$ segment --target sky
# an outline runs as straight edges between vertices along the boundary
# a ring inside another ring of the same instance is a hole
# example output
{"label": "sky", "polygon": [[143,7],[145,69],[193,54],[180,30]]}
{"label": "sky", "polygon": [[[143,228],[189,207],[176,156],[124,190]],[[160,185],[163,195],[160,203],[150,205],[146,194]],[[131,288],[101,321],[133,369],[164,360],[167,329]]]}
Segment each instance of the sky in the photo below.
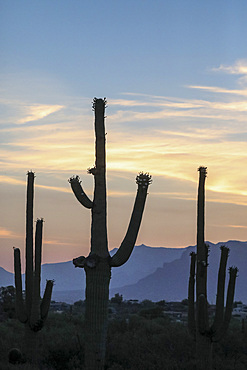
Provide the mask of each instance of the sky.
{"label": "sky", "polygon": [[149,172],[153,177],[137,242],[153,247],[185,247],[196,243],[196,202],[199,165],[208,167],[208,177],[206,181],[206,239],[215,243],[234,239],[247,241],[247,173],[245,169],[247,153],[247,50],[246,46],[247,26],[247,1],[143,0],[91,0],[48,0],[38,1],[0,0],[0,196],[1,202],[0,231],[0,266],[13,272],[13,246],[20,248],[24,262],[25,226],[26,172],[32,169],[35,173],[35,218],[44,217],[43,263],[67,261],[81,255],[88,255],[90,248],[90,211],[82,207],[72,193],[67,178],[79,174],[86,192],[92,199],[93,189],[93,177],[86,170],[94,165],[94,116],[92,110],[92,98],[107,97],[106,123],[107,143],[108,233],[109,249],[119,247],[127,229],[136,193],[135,177],[140,171]]}

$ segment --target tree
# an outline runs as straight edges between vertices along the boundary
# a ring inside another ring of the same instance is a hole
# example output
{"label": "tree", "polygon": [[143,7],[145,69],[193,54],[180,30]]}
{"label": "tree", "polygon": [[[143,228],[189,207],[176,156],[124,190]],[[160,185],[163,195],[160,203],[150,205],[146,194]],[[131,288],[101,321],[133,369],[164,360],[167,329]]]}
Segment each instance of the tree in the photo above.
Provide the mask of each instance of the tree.
{"label": "tree", "polygon": [[115,297],[112,297],[110,301],[112,302],[110,303],[114,303],[120,305],[123,301],[123,296],[118,293],[117,293],[113,296]]}
{"label": "tree", "polygon": [[[188,325],[190,333],[192,334],[196,341],[197,370],[210,370],[212,367],[212,344],[222,338],[227,331],[231,317],[232,312],[236,278],[238,270],[236,267],[230,267],[229,271],[230,275],[227,294],[226,307],[224,312],[224,300],[225,282],[226,268],[229,251],[229,249],[224,246],[221,247],[221,256],[218,276],[218,280],[216,304],[216,311],[214,321],[212,326],[209,325],[208,315],[207,290],[207,279],[208,257],[209,250],[204,240],[205,194],[205,182],[207,171],[207,167],[199,167],[199,175],[198,200],[197,211],[197,253],[191,252],[191,261],[188,294]],[[194,298],[195,276],[196,278],[196,312],[195,309]]]}
{"label": "tree", "polygon": [[111,268],[123,265],[129,258],[133,249],[139,229],[144,209],[148,187],[151,182],[151,176],[146,173],[140,173],[136,178],[136,182],[138,186],[136,198],[129,226],[125,237],[118,251],[111,258],[108,249],[107,231],[106,220],[106,161],[105,144],[105,113],[106,99],[100,99],[94,98],[93,105],[95,116],[96,158],[94,167],[87,171],[94,176],[94,197],[92,202],[82,188],[79,176],[74,176],[69,179],[72,189],[78,201],[86,208],[91,209],[92,216],[91,233],[91,250],[88,257],[81,256],[73,260],[75,267],[84,268],[86,275],[86,306],[85,317],[86,323],[85,364],[87,369],[103,369],[105,360],[106,337],[107,331],[107,321],[109,294],[109,286],[111,274]]}
{"label": "tree", "polygon": [[15,316],[15,295],[16,295],[14,286],[8,286],[6,287],[1,287],[0,290],[0,303],[3,312],[7,313],[9,319],[10,318],[14,318]]}

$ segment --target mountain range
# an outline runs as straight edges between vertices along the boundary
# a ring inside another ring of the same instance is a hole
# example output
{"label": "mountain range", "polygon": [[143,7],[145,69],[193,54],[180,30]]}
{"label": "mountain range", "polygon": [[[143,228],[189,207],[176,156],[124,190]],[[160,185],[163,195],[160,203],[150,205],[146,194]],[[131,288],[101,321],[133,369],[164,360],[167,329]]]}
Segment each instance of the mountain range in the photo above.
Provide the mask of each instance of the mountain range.
{"label": "mountain range", "polygon": [[[158,248],[141,245],[135,247],[131,256],[128,262],[122,266],[117,268],[112,268],[112,276],[110,286],[110,297],[117,293],[122,294],[124,299],[136,299],[140,300],[149,299],[155,301],[163,300],[170,301],[180,301],[187,298],[187,294],[190,264],[190,253],[195,250],[195,246],[190,246],[186,248],[168,248],[162,247]],[[247,291],[246,287],[247,275],[247,242],[233,241],[214,243],[206,242],[210,247],[208,275],[208,297],[210,304],[215,302],[217,282],[217,278],[220,256],[220,246],[224,245],[230,248],[230,253],[228,261],[228,266],[237,266],[239,269],[239,275],[237,279],[235,299],[247,302]],[[42,275],[41,286],[43,291],[47,279],[55,279],[55,284],[52,299],[58,301],[63,301],[68,303],[72,303],[85,298],[84,292],[85,286],[85,274],[82,269],[74,268],[72,261],[48,264],[42,265]],[[0,267],[0,286],[14,285],[14,275]],[[110,252],[111,255],[115,253],[116,249]]]}

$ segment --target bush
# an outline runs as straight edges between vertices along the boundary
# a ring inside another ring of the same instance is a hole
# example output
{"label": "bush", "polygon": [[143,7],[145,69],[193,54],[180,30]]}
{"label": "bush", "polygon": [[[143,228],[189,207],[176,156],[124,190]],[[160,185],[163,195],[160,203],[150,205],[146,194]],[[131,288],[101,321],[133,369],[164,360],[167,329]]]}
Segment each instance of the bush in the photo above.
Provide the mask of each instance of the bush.
{"label": "bush", "polygon": [[[195,343],[188,334],[186,326],[180,323],[172,322],[158,310],[163,307],[147,302],[139,305],[139,314],[132,314],[132,305],[128,305],[123,302],[124,314],[109,321],[106,360],[106,370],[121,370],[125,369],[136,370],[195,370]],[[45,370],[76,370],[83,369],[84,357],[84,319],[82,314],[75,313],[74,315],[70,313],[57,314],[51,312],[47,319],[46,324],[40,334],[40,356],[43,362],[36,368],[28,364],[22,364],[12,365],[8,363],[8,353],[11,348],[18,348],[23,353],[24,326],[15,319],[8,319],[0,324],[0,369]],[[215,370],[243,370],[247,368],[247,333],[241,333],[241,322],[232,320],[229,330],[223,341],[214,345],[214,353],[213,360]],[[127,308],[129,306],[129,314]]]}

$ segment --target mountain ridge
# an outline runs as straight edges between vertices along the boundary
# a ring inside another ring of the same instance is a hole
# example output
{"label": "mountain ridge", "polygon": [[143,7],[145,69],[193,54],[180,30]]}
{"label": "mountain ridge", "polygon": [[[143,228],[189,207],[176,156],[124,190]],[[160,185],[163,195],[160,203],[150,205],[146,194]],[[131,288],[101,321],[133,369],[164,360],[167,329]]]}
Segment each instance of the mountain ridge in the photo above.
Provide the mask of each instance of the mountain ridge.
{"label": "mountain ridge", "polygon": [[[179,301],[187,297],[187,289],[189,276],[190,260],[189,253],[197,247],[191,246],[183,248],[152,247],[142,244],[135,247],[129,261],[124,265],[118,268],[112,268],[112,277],[110,285],[110,297],[117,293],[122,294],[124,299],[136,299],[140,300],[149,299],[156,301],[164,299],[168,301]],[[206,242],[210,247],[208,281],[208,296],[210,304],[215,301],[218,268],[220,259],[220,246],[225,245],[230,248],[230,253],[227,266],[236,265],[240,270],[236,288],[236,300],[242,300],[247,302],[247,290],[245,294],[245,282],[247,278],[247,241],[230,240],[226,242],[219,242],[215,244],[208,241]],[[52,299],[65,301],[71,303],[77,300],[84,299],[85,281],[85,273],[79,269],[74,267],[72,261],[52,263],[42,264],[42,276],[41,287],[43,291],[47,279],[54,279],[55,283],[53,295]],[[0,267],[0,286],[14,285],[14,275]],[[112,255],[116,252],[116,248],[109,252]]]}
{"label": "mountain ridge", "polygon": [[[113,288],[118,286],[137,282],[141,278],[155,271],[158,266],[162,267],[164,261],[170,262],[181,255],[183,248],[182,249],[159,247],[150,247],[142,244],[142,245],[135,246],[131,257],[125,265],[112,269],[112,274],[111,285]],[[67,262],[49,263],[42,264],[41,281],[41,287],[43,291],[47,279],[55,279],[54,291],[74,290],[81,289],[85,283],[85,274],[81,269],[75,268],[72,261],[65,261]],[[14,285],[14,279],[13,274],[2,269],[8,273],[4,278],[0,276],[0,287],[4,279],[9,281],[9,285]],[[110,255],[113,255],[117,250],[116,248],[110,251]],[[23,281],[24,283],[24,275],[22,275]]]}
{"label": "mountain ridge", "polygon": [[[190,253],[196,250],[196,246],[188,246],[185,250],[179,260],[175,260],[170,263],[164,263],[163,268],[158,268],[155,272],[140,280],[136,284],[128,285],[111,290],[111,295],[118,293],[123,295],[124,299],[132,299],[134,298],[139,300],[146,299],[157,301],[164,299],[168,301],[180,301],[187,298],[188,285],[190,265]],[[236,286],[235,300],[241,300],[247,303],[247,291],[245,282],[247,281],[247,271],[246,267],[247,261],[247,242],[235,241],[231,241],[225,242],[220,242],[216,244],[209,242],[205,242],[210,246],[208,276],[208,299],[210,303],[215,303],[219,264],[220,260],[220,246],[224,245],[230,248],[230,252],[227,267],[233,266],[237,266],[239,270]],[[226,284],[228,281],[228,275],[227,273]]]}

